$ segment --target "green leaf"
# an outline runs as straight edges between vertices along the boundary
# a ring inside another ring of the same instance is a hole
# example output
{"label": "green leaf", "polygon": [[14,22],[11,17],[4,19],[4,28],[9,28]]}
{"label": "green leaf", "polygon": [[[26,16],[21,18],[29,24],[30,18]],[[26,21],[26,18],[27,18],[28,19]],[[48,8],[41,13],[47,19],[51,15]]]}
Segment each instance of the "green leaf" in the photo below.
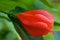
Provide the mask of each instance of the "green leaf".
{"label": "green leaf", "polygon": [[[15,30],[13,25],[11,21],[9,21],[5,19],[8,18],[9,19],[7,15],[3,13],[0,13],[0,16],[4,16],[2,19],[1,17],[0,20],[0,40],[18,40],[17,34],[16,30]],[[5,17],[4,19],[5,16],[6,17],[6,18]]]}
{"label": "green leaf", "polygon": [[16,3],[10,0],[0,0],[0,10],[7,12],[12,9],[16,6]]}
{"label": "green leaf", "polygon": [[55,7],[53,8],[52,9],[52,13],[54,16],[55,22],[60,23],[60,13],[59,9],[60,11],[60,6],[57,4],[53,5]]}
{"label": "green leaf", "polygon": [[56,12],[57,13],[53,13],[55,21],[55,22],[60,23],[60,14]]}
{"label": "green leaf", "polygon": [[54,26],[53,26],[52,30],[56,31],[60,31],[60,23],[56,22],[54,22]]}
{"label": "green leaf", "polygon": [[16,0],[18,1],[14,0],[0,0],[0,10],[7,12],[8,12],[12,9],[13,9],[17,6],[19,6],[29,10],[36,9],[49,9],[49,7],[39,0]]}
{"label": "green leaf", "polygon": [[0,10],[2,11],[9,12],[12,8],[13,10],[16,6],[20,6],[26,9],[28,9],[28,7],[30,7],[29,10],[31,7],[32,2],[33,4],[33,0],[16,0],[18,1],[14,0],[0,0]]}
{"label": "green leaf", "polygon": [[11,21],[10,20],[7,15],[1,12],[0,13],[0,18],[6,19],[7,21]]}
{"label": "green leaf", "polygon": [[54,40],[54,35],[50,33],[46,34],[48,35],[43,36],[44,38],[44,40]]}
{"label": "green leaf", "polygon": [[41,9],[50,10],[50,8],[42,2],[39,0],[35,0],[32,6],[34,9]]}
{"label": "green leaf", "polygon": [[56,31],[60,31],[60,23],[56,22],[54,22],[54,25],[53,30]]}
{"label": "green leaf", "polygon": [[56,22],[60,23],[60,14],[59,13],[55,13],[57,14],[54,14],[55,20]]}
{"label": "green leaf", "polygon": [[52,30],[56,31],[60,31],[60,23],[56,22],[54,22],[54,26]]}
{"label": "green leaf", "polygon": [[60,31],[60,26],[56,25],[58,26],[54,26],[53,29],[55,31]]}
{"label": "green leaf", "polygon": [[52,7],[54,6],[50,3],[52,2],[48,2],[52,0],[39,0],[49,7],[53,8]]}
{"label": "green leaf", "polygon": [[8,13],[12,15],[13,14],[14,15],[19,14],[23,12],[26,12],[27,10],[21,7],[16,6],[15,9],[12,10]]}
{"label": "green leaf", "polygon": [[56,22],[54,22],[54,26],[60,26],[60,23]]}

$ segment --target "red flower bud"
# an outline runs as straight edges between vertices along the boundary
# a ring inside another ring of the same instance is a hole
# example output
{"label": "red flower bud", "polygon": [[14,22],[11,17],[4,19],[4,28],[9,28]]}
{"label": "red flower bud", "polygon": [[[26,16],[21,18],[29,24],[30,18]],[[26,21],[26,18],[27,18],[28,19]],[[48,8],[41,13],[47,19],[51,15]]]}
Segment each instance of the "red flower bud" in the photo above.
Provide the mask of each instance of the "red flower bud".
{"label": "red flower bud", "polygon": [[32,11],[28,11],[20,14],[17,14],[17,18],[21,21],[24,28],[29,34],[35,37],[43,36],[44,35],[48,34],[48,31],[49,33],[54,24],[54,17],[48,12],[44,10],[30,10]]}

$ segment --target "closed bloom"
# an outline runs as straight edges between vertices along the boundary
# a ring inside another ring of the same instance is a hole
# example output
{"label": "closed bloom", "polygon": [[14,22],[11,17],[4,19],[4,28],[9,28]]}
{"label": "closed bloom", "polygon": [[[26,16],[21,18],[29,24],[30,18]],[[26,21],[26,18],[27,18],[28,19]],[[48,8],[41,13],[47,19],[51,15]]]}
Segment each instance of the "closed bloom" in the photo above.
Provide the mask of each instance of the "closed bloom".
{"label": "closed bloom", "polygon": [[51,30],[52,26],[53,28],[54,22],[54,18],[48,11],[44,10],[30,10],[32,11],[28,11],[20,14],[17,14],[17,17],[21,22],[25,30],[31,35],[35,37],[43,36],[44,35],[48,34]]}

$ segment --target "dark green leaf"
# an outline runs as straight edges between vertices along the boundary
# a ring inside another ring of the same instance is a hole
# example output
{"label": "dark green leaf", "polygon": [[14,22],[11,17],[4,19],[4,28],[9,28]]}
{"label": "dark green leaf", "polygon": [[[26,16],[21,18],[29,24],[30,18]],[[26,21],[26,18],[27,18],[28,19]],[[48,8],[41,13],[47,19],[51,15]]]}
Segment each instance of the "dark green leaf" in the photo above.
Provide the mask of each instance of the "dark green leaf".
{"label": "dark green leaf", "polygon": [[54,25],[53,30],[56,31],[60,31],[60,23],[56,22],[54,22]]}
{"label": "dark green leaf", "polygon": [[17,6],[16,5],[15,9],[12,10],[8,13],[11,14],[16,14],[14,15],[18,14],[22,12],[26,12],[27,10],[21,7]]}
{"label": "dark green leaf", "polygon": [[54,26],[60,26],[60,23],[56,22],[54,22]]}

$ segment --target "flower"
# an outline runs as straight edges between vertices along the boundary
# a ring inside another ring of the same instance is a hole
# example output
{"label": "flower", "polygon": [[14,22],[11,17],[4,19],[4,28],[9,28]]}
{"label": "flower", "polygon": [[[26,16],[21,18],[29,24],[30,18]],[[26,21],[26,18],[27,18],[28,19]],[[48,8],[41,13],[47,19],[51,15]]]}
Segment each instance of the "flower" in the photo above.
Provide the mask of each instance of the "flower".
{"label": "flower", "polygon": [[37,37],[45,35],[49,33],[54,24],[54,18],[48,11],[44,10],[32,10],[19,14],[17,14],[17,17],[21,22],[25,30],[31,35],[35,37]]}

